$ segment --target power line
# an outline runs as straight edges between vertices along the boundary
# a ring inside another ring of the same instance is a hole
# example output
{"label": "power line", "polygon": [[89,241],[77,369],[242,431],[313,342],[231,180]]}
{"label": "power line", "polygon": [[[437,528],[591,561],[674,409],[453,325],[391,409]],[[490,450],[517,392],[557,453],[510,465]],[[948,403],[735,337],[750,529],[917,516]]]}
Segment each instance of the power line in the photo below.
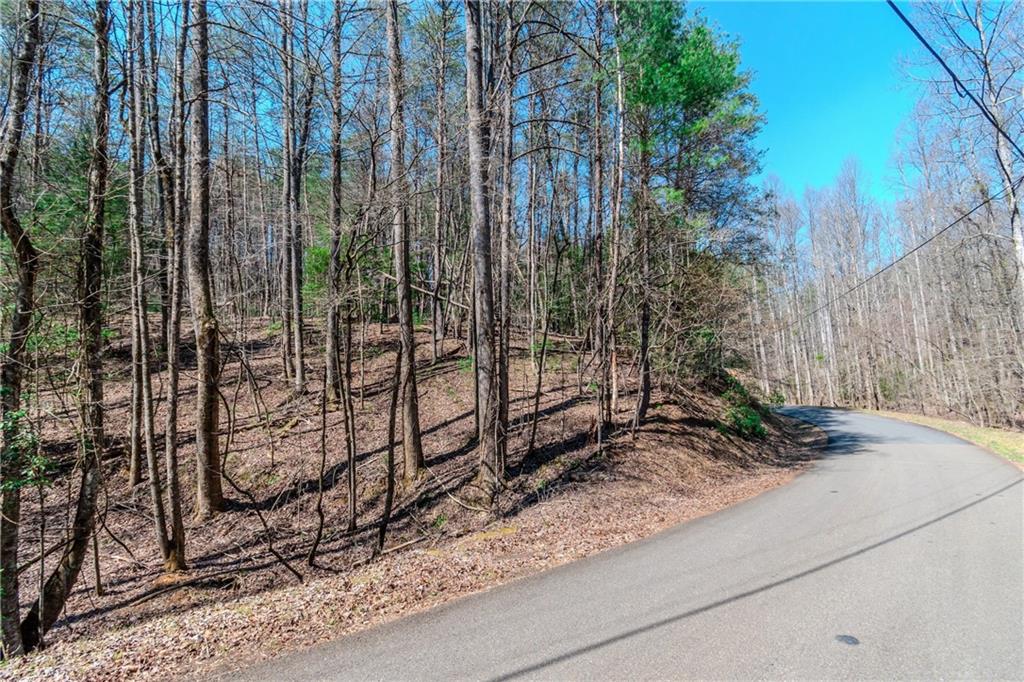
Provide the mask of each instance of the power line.
{"label": "power line", "polygon": [[772,333],[787,331],[829,307],[846,296],[854,292],[929,244],[944,233],[957,225],[990,203],[1007,195],[1010,191],[1018,188],[1024,181],[1024,175],[1011,185],[981,202],[959,217],[892,261],[859,282],[855,284],[818,307],[784,327],[777,327]]}
{"label": "power line", "polygon": [[[926,239],[867,277],[786,326],[776,328],[773,332],[787,331],[798,324],[819,313],[878,277],[930,243],[993,201],[1002,198],[1020,186],[1024,180],[1024,176],[999,192],[987,198]],[[959,95],[970,99],[997,131],[1024,160],[1024,151],[1006,132],[988,109],[969,89],[892,0],[886,0],[890,7],[938,62],[952,79]]]}
{"label": "power line", "polygon": [[902,11],[898,8],[893,0],[887,0],[887,4],[898,16],[939,63],[952,79],[960,97],[966,96],[973,102],[983,115],[995,128],[1000,135],[1013,147],[1020,157],[1024,160],[1024,152],[1012,138],[1003,129],[988,108],[981,103],[924,37]]}

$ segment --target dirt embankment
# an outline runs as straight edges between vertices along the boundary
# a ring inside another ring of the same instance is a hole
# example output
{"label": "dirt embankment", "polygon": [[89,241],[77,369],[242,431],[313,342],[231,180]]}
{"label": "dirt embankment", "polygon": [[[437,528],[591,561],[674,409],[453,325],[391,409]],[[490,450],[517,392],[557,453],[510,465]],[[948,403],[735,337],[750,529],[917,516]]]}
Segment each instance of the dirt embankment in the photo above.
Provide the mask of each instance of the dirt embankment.
{"label": "dirt embankment", "polygon": [[[413,488],[400,490],[385,555],[369,561],[383,496],[388,390],[395,345],[394,333],[371,331],[365,347],[365,372],[355,369],[357,421],[359,530],[348,534],[344,434],[340,411],[327,414],[327,467],[324,480],[325,535],[314,567],[304,561],[316,529],[321,434],[318,396],[291,398],[280,375],[280,356],[267,340],[248,345],[248,362],[259,381],[255,392],[236,361],[228,360],[223,379],[234,416],[227,470],[252,499],[228,489],[230,509],[209,522],[187,528],[189,572],[162,576],[144,486],[132,491],[118,462],[111,462],[101,506],[105,514],[100,540],[104,596],[96,596],[92,571],[85,568],[61,622],[48,636],[48,649],[0,667],[0,677],[23,679],[120,679],[219,672],[349,633],[649,535],[668,526],[712,512],[786,482],[800,470],[821,435],[787,421],[768,419],[764,439],[746,440],[730,433],[719,421],[727,406],[710,391],[695,391],[671,404],[656,402],[648,421],[634,433],[622,429],[599,450],[595,441],[595,410],[588,382],[568,344],[548,356],[535,449],[527,455],[536,374],[525,352],[511,367],[509,487],[502,492],[496,512],[479,511],[469,500],[478,462],[473,447],[472,371],[459,343],[449,340],[438,363],[420,359],[420,410],[428,472]],[[127,385],[125,372],[118,372],[108,386],[109,428],[114,435],[127,428]],[[50,533],[59,533],[68,493],[78,482],[66,474],[48,493],[44,508]],[[190,434],[194,376],[185,368],[182,435]],[[37,537],[40,513],[27,502],[24,538]],[[44,436],[57,446],[69,437],[56,422]],[[268,550],[268,541],[302,577],[301,583]],[[191,437],[182,439],[182,462],[191,470]],[[23,577],[25,599],[33,598],[31,568]],[[620,422],[626,422],[632,394],[625,392]],[[428,356],[428,338],[422,337],[420,358]],[[183,483],[187,498],[192,491],[190,474]],[[309,376],[321,376],[315,360]],[[30,541],[24,561],[33,559]]]}

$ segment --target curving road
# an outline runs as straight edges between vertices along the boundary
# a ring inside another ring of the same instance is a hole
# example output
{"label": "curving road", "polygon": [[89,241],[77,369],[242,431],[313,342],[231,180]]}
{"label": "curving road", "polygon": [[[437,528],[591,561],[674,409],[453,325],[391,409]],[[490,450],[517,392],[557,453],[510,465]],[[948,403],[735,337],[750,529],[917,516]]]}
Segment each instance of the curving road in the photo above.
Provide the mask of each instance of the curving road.
{"label": "curving road", "polygon": [[1024,572],[1022,472],[1016,467],[958,439],[927,428],[859,413],[811,408],[787,408],[786,412],[822,426],[831,438],[823,459],[793,482],[734,507],[612,551],[240,673],[238,679],[312,680],[331,679],[589,679],[914,678],[1024,679]]}

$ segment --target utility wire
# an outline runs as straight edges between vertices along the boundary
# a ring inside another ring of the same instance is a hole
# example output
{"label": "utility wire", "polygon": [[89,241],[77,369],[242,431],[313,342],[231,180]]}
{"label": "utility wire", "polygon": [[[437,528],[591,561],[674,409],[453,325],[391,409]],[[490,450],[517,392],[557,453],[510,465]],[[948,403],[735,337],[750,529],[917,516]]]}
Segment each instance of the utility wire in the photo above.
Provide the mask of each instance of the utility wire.
{"label": "utility wire", "polygon": [[[943,234],[993,201],[1002,198],[1020,186],[1024,180],[1024,175],[1015,182],[1001,191],[989,197],[894,260],[813,310],[783,327],[777,327],[773,332],[786,331],[824,310],[848,295],[861,288],[927,245]],[[1002,137],[1003,137],[1024,160],[1024,151],[1006,132],[988,109],[969,89],[892,0],[886,0],[890,7],[938,62],[952,79],[958,94],[971,100]]]}
{"label": "utility wire", "polygon": [[968,88],[906,16],[896,5],[893,0],[886,0],[889,6],[912,32],[922,44],[934,57],[953,80],[958,94],[961,98],[966,96],[973,102],[987,120],[994,126],[997,131],[1014,149],[1024,160],[1024,152],[1021,148],[1004,130],[989,110]]}
{"label": "utility wire", "polygon": [[926,239],[870,275],[827,301],[813,310],[783,327],[777,327],[772,333],[783,332],[787,331],[827,308],[872,281],[933,241],[944,233],[960,223],[990,203],[1007,195],[1010,191],[1019,188],[1024,180],[1024,175],[1011,185],[984,200]]}

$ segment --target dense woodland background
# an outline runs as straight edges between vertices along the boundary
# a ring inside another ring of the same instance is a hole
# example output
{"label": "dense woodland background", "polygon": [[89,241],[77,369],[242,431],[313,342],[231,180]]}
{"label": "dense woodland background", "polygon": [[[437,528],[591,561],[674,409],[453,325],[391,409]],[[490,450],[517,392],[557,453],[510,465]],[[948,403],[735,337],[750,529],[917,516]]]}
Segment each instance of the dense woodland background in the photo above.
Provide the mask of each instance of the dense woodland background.
{"label": "dense woodland background", "polygon": [[[1024,419],[1024,241],[1019,204],[1024,157],[1015,146],[1024,131],[1024,17],[1018,4],[923,3],[912,17],[968,91],[987,109],[991,123],[928,54],[918,58],[927,68],[908,62],[908,81],[917,83],[923,94],[912,118],[904,123],[894,151],[892,180],[902,196],[894,205],[880,205],[866,194],[867,184],[854,163],[847,164],[832,187],[806,190],[801,199],[771,183],[770,222],[762,235],[771,246],[771,264],[758,264],[751,324],[756,339],[752,350],[763,391],[779,391],[786,401],[900,409],[960,418],[977,424],[1021,429]],[[862,287],[857,285],[901,254],[911,255]]]}
{"label": "dense woodland background", "polygon": [[[656,404],[710,390],[722,399],[713,423],[722,434],[755,442],[771,436],[762,403],[786,402],[917,410],[1013,429],[1024,426],[1024,243],[1018,201],[1022,158],[935,64],[907,66],[923,97],[899,138],[894,165],[902,199],[891,207],[872,200],[853,160],[830,187],[807,190],[799,200],[774,178],[761,183],[757,134],[764,121],[737,43],[681,3],[602,0],[583,2],[216,2],[11,0],[0,7],[3,89],[0,152],[0,330],[0,401],[3,417],[0,613],[5,657],[40,647],[91,560],[97,594],[103,590],[97,536],[120,543],[135,562],[121,572],[186,571],[218,519],[237,514],[278,564],[301,580],[294,551],[314,566],[319,552],[346,534],[369,533],[374,557],[384,549],[394,509],[422,499],[441,457],[432,433],[444,403],[469,398],[472,435],[457,451],[475,463],[457,498],[447,489],[430,492],[474,509],[495,510],[540,447],[552,373],[585,427],[572,448],[598,451],[644,424]],[[912,16],[1010,139],[1022,133],[1023,9],[1018,5],[917,5]],[[282,499],[304,498],[311,525],[288,542],[273,515]],[[113,508],[148,528],[133,553],[106,521]],[[310,426],[301,466],[279,452],[283,433],[300,423]],[[421,405],[423,386],[450,370],[465,379],[447,384]],[[278,455],[296,466],[288,492],[276,492]],[[379,487],[359,478],[368,455],[383,457]],[[894,267],[870,275],[926,241]]]}

